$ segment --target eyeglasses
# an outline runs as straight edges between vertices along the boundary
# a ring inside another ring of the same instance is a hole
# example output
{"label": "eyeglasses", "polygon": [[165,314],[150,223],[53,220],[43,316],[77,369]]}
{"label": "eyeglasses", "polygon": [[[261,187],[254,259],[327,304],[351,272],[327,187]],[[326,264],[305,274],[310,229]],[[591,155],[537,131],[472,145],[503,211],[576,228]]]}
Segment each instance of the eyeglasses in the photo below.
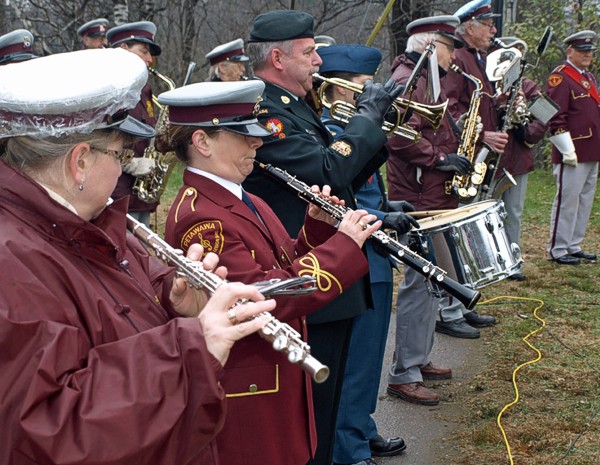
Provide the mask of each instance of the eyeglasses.
{"label": "eyeglasses", "polygon": [[496,24],[493,22],[485,22],[481,20],[474,20],[478,23],[489,28],[490,30],[496,27]]}
{"label": "eyeglasses", "polygon": [[129,149],[113,150],[114,149],[101,148],[93,146],[90,146],[90,150],[95,151],[101,153],[105,155],[109,155],[118,160],[122,168],[123,167],[128,164],[131,159],[132,159],[134,154],[133,150]]}
{"label": "eyeglasses", "polygon": [[447,43],[443,41],[435,39],[437,40],[434,41],[440,43],[444,45],[452,52],[455,50],[455,46],[452,44]]}

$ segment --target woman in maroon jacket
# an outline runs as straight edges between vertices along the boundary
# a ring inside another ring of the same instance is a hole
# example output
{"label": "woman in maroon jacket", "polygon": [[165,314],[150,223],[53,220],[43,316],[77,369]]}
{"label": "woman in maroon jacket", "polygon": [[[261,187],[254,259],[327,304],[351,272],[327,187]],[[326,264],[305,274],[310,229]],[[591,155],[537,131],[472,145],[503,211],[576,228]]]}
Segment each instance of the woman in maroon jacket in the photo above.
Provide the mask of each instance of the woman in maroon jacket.
{"label": "woman in maroon jacket", "polygon": [[[253,169],[256,149],[262,145],[261,138],[271,134],[254,116],[256,103],[265,88],[261,80],[243,82],[199,83],[161,94],[158,101],[169,106],[171,128],[169,134],[175,153],[187,164],[182,187],[170,210],[165,235],[168,242],[185,251],[191,244],[200,243],[207,250],[217,253],[233,279],[248,282],[307,275],[316,277],[318,291],[303,297],[277,298],[277,317],[306,337],[305,315],[333,300],[368,271],[368,263],[360,247],[381,224],[380,220],[366,227],[377,218],[360,209],[347,214],[336,229],[331,226],[336,221],[314,205],[309,207],[304,226],[296,240],[290,238],[281,222],[267,204],[258,197],[243,191],[241,184]],[[316,445],[310,380],[304,373],[288,363],[283,355],[264,349],[264,342],[252,336],[236,348],[225,367],[225,376],[222,383],[231,401],[224,428],[217,438],[219,454],[225,464],[265,465],[305,464],[313,454]]]}
{"label": "woman in maroon jacket", "polygon": [[[257,289],[239,284],[224,285],[208,302],[204,292],[190,288],[184,279],[175,279],[175,269],[158,263],[132,235],[126,233],[126,198],[106,206],[124,164],[123,145],[135,136],[153,136],[153,129],[116,110],[134,106],[148,74],[142,61],[126,51],[105,49],[54,55],[0,68],[0,120],[6,123],[0,129],[0,267],[4,273],[0,285],[0,429],[2,433],[0,463],[13,465],[38,464],[217,464],[214,438],[224,423],[225,395],[219,381],[232,343],[266,324],[265,316],[233,326],[226,312],[239,299],[263,300]],[[273,300],[235,306],[238,321],[274,308]],[[202,263],[209,270],[216,266],[216,257],[212,254]],[[199,259],[202,249],[189,251],[189,259]]]}

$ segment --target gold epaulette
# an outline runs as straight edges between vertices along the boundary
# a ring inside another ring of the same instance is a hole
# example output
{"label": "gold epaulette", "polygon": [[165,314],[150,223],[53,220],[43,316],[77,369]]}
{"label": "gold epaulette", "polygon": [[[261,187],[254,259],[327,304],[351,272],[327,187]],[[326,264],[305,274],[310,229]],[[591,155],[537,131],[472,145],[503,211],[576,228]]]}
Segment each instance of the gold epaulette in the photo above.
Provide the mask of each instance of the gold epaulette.
{"label": "gold epaulette", "polygon": [[198,193],[196,189],[192,187],[188,187],[185,191],[178,203],[176,208],[175,215],[175,223],[179,222],[178,221],[179,209],[185,204],[189,204],[190,211],[195,211],[195,203],[198,197]]}

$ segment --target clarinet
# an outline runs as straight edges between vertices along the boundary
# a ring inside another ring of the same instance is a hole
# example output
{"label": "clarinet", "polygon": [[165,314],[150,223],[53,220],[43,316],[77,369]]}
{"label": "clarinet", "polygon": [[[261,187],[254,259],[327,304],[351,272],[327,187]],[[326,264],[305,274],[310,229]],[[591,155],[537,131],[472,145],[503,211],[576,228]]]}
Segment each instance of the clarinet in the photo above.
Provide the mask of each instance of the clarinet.
{"label": "clarinet", "polygon": [[[369,238],[375,241],[394,259],[402,262],[455,297],[469,309],[473,308],[481,296],[480,292],[467,287],[450,278],[445,271],[425,259],[384,232],[377,229]],[[297,192],[298,196],[308,202],[316,205],[336,219],[341,221],[350,208],[332,203],[321,196],[312,192],[309,186],[283,170],[268,164],[264,164],[255,160],[255,164],[270,175]]]}
{"label": "clarinet", "polygon": [[[134,236],[151,249],[158,259],[176,268],[178,276],[187,279],[189,285],[197,289],[206,289],[211,296],[221,285],[227,282],[211,272],[204,269],[201,261],[192,261],[183,255],[183,251],[173,248],[156,234],[142,223],[127,214],[127,226]],[[268,323],[257,333],[263,338],[269,342],[276,351],[285,353],[289,362],[300,365],[312,378],[317,383],[322,383],[328,378],[330,370],[310,354],[310,346],[304,341],[299,333],[287,324],[278,320],[269,313],[265,312],[269,319]],[[274,280],[256,283],[259,290],[265,296],[293,294],[297,295],[312,292],[316,287],[306,287],[305,284],[314,284],[314,278],[308,277],[300,277],[287,280]],[[240,305],[248,301],[242,299],[233,306]]]}

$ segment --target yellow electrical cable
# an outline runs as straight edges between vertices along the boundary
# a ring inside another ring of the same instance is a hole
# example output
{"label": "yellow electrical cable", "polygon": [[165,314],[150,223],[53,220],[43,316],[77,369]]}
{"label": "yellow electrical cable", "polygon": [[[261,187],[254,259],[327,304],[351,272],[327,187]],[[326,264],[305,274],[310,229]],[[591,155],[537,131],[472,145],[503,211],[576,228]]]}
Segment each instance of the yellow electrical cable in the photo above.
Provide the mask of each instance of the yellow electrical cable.
{"label": "yellow electrical cable", "polygon": [[537,357],[534,359],[521,364],[513,371],[512,378],[515,394],[514,400],[510,403],[504,406],[497,417],[497,424],[501,431],[511,465],[514,465],[514,463],[509,442],[504,429],[501,423],[501,418],[505,411],[514,405],[519,401],[519,392],[516,381],[516,376],[519,370],[525,366],[539,362],[542,357],[541,351],[531,344],[528,340],[530,337],[544,329],[547,323],[536,314],[542,308],[544,304],[543,300],[523,297],[503,296],[499,296],[480,303],[479,305],[483,305],[502,299],[528,301],[538,302],[540,305],[535,308],[533,312],[534,317],[541,322],[541,325],[535,330],[526,335],[522,340],[532,349],[537,353]]}

